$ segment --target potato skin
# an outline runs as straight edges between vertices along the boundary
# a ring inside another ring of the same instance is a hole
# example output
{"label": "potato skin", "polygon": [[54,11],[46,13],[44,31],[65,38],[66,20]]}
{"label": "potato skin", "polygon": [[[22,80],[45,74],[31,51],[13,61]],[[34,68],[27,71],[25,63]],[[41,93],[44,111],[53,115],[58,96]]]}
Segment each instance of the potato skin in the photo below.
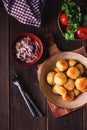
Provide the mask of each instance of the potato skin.
{"label": "potato skin", "polygon": [[75,66],[79,69],[81,76],[83,74],[85,70],[83,65],[80,63],[79,63]]}
{"label": "potato skin", "polygon": [[47,82],[51,85],[54,85],[55,84],[54,81],[55,72],[53,71],[52,71],[48,73],[46,77]]}
{"label": "potato skin", "polygon": [[71,67],[75,66],[75,65],[77,62],[77,60],[71,59],[67,62],[69,62],[69,66]]}
{"label": "potato skin", "polygon": [[62,99],[67,102],[69,102],[73,100],[75,96],[73,91],[68,91],[66,95],[62,96]]}
{"label": "potato skin", "polygon": [[67,90],[71,90],[70,91],[74,89],[75,85],[75,81],[74,80],[69,78],[67,82],[66,81],[66,85],[65,83],[64,86]]}
{"label": "potato skin", "polygon": [[56,73],[58,72],[62,72],[56,67],[55,66],[54,70]]}
{"label": "potato skin", "polygon": [[63,96],[67,94],[67,90],[62,86],[55,84],[57,85],[54,85],[52,89],[53,93],[58,94]]}
{"label": "potato skin", "polygon": [[59,72],[55,74],[54,79],[55,84],[62,85],[64,85],[67,81],[67,77],[64,73],[60,72]]}
{"label": "potato skin", "polygon": [[60,60],[56,62],[56,67],[61,71],[65,71],[68,67],[68,62],[65,60]]}
{"label": "potato skin", "polygon": [[79,72],[78,68],[74,67],[70,67],[67,71],[66,73],[69,78],[73,79],[77,79],[80,75],[80,70]]}
{"label": "potato skin", "polygon": [[82,77],[78,78],[75,82],[76,88],[82,92],[83,92],[87,91],[87,78],[85,77]]}
{"label": "potato skin", "polygon": [[73,91],[74,91],[75,96],[77,96],[81,93],[80,90],[79,91],[76,87]]}

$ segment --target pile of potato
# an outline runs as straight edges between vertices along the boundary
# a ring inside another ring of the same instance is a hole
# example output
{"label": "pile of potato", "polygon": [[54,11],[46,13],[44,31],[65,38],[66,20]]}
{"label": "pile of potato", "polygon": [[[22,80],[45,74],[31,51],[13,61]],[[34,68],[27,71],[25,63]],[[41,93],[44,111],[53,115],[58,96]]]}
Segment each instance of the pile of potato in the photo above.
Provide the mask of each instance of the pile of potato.
{"label": "pile of potato", "polygon": [[47,83],[52,87],[52,92],[55,94],[61,95],[61,96],[63,100],[69,102],[67,101],[71,101],[74,100],[76,96],[77,96],[81,93],[83,92],[87,92],[87,79],[85,75],[84,77],[85,73],[85,68],[83,64],[76,60],[72,59],[67,60],[63,59],[59,60],[58,60],[55,65],[55,68],[51,71],[47,73],[46,78]]}

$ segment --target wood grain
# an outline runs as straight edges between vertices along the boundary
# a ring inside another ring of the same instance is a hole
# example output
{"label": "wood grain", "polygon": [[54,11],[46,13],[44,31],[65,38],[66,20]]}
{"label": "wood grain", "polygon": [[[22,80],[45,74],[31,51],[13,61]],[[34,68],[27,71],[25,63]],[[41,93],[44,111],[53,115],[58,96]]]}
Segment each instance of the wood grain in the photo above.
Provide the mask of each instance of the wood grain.
{"label": "wood grain", "polygon": [[[34,129],[40,130],[38,129],[44,130],[46,126],[45,127],[46,118],[42,117],[37,117],[39,118],[35,119],[31,116],[30,112],[27,108],[25,103],[23,99],[18,91],[18,89],[11,84],[10,93],[10,102],[11,102],[10,106],[11,120],[11,129],[14,130],[20,129],[22,130],[26,129],[27,130],[36,130]],[[20,75],[23,85],[27,91],[31,96],[35,103],[43,114],[46,113],[45,106],[45,99],[40,90],[38,81],[36,73],[37,67],[37,65],[33,65],[28,67],[24,66],[22,66],[14,61],[14,60],[11,56],[10,65],[10,69],[11,73],[15,71]],[[27,27],[24,25],[20,23],[14,19],[10,19],[10,42],[15,36],[15,35],[21,32],[31,32],[35,34],[41,38],[42,36],[43,35],[45,35],[45,29],[43,28],[41,28],[41,32],[40,34],[40,28],[37,32],[37,28],[32,28],[28,26]],[[13,26],[15,26],[15,29],[13,29]],[[41,33],[43,34],[41,36]],[[25,125],[22,125],[23,124]]]}
{"label": "wood grain", "polygon": [[9,29],[8,16],[5,11],[2,4],[0,4],[0,13],[1,11],[0,16],[0,129],[3,130],[9,130],[9,36],[8,38]]}
{"label": "wood grain", "polygon": [[[37,70],[37,66],[44,61],[49,57],[48,48],[48,46],[44,40],[44,36],[48,33],[52,33],[56,42],[58,47],[63,51],[69,50],[73,50],[81,47],[81,42],[68,42],[64,40],[57,26],[57,20],[58,14],[60,10],[60,6],[63,1],[59,0],[47,0],[46,3],[43,14],[43,18],[42,27],[38,28],[26,25],[24,25],[8,15],[3,6],[3,4],[1,0],[0,3],[0,57],[0,73],[1,71],[0,78],[0,130],[71,130],[87,130],[87,122],[86,124],[87,116],[87,108],[81,109],[68,115],[58,119],[54,118],[45,98],[40,90],[36,72]],[[28,31],[34,33],[38,36],[40,37],[43,42],[44,49],[44,53],[40,61],[36,64],[32,66],[28,67],[22,66],[18,64],[12,59],[11,54],[9,56],[10,50],[10,45],[12,40],[15,36],[17,34],[21,32],[25,32]],[[9,83],[9,78],[10,72],[12,72],[15,71],[21,76],[23,83],[26,88],[28,93],[32,96],[32,98],[37,105],[44,114],[45,115],[42,119],[42,117],[38,117],[37,119],[33,118],[32,117],[29,111],[26,106],[26,105],[19,92],[17,88],[12,85],[11,80]],[[86,4],[86,0],[79,0],[79,2],[85,2]],[[87,41],[85,41],[85,45],[87,45]]]}

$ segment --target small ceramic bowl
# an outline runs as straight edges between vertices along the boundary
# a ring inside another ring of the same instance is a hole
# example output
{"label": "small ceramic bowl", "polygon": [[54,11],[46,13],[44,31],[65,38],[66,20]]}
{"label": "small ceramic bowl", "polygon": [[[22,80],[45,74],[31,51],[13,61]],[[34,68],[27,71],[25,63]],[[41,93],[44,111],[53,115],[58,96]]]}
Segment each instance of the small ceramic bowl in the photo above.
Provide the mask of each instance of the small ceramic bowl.
{"label": "small ceramic bowl", "polygon": [[[22,33],[21,33],[17,35],[14,39],[11,44],[11,53],[16,62],[17,62],[23,65],[28,66],[32,65],[39,61],[43,53],[43,46],[41,40],[34,34],[26,32]],[[36,48],[38,48],[38,53],[37,50],[35,51]],[[27,38],[27,42],[23,42],[26,41]]]}

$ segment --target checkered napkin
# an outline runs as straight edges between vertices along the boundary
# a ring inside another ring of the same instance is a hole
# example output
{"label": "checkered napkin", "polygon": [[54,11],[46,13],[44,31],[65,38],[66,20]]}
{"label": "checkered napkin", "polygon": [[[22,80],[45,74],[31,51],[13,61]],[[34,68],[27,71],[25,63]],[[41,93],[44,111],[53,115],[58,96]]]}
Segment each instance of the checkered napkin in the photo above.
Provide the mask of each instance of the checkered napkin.
{"label": "checkered napkin", "polygon": [[4,4],[4,6],[8,13],[9,14],[14,17],[19,21],[25,24],[34,26],[39,27],[40,27],[41,23],[41,16],[42,12],[45,2],[45,0],[2,0]]}

